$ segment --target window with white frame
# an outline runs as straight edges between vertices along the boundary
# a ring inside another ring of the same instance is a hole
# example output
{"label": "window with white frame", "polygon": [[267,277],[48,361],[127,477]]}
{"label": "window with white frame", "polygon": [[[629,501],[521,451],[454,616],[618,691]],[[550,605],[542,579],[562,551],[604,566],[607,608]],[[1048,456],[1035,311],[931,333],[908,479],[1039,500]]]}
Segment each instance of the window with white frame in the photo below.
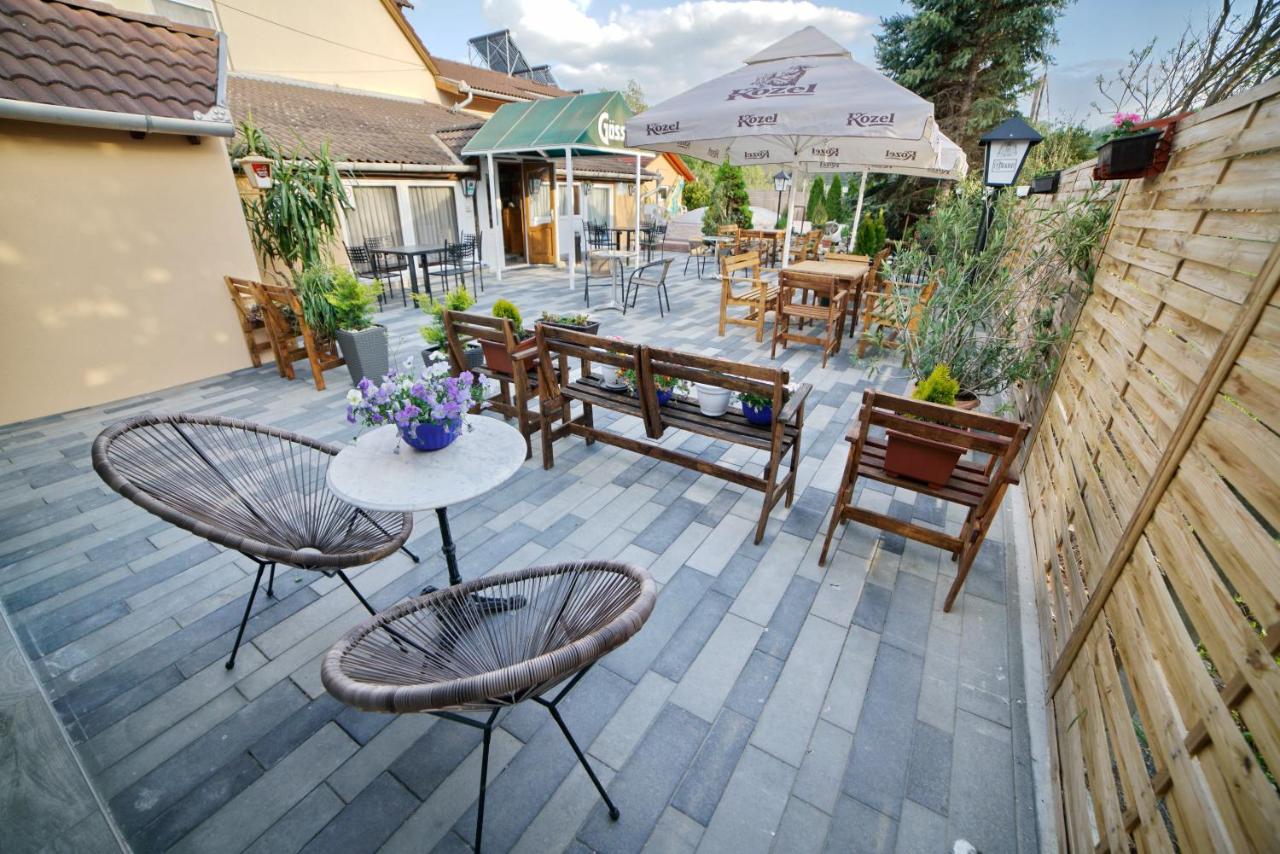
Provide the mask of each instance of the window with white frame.
{"label": "window with white frame", "polygon": [[351,245],[363,246],[368,238],[380,238],[385,246],[401,245],[404,241],[396,189],[394,186],[359,186],[351,188],[350,196],[355,209],[347,212],[348,238]]}
{"label": "window with white frame", "polygon": [[443,246],[445,242],[458,242],[457,214],[454,194],[452,186],[409,186],[408,190],[413,227],[416,242],[433,246]]}

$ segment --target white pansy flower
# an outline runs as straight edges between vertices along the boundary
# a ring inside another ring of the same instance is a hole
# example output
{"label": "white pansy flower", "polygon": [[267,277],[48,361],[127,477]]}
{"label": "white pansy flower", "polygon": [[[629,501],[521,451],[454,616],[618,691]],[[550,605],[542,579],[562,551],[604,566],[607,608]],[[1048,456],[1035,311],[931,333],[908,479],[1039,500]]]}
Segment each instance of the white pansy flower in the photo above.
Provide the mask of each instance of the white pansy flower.
{"label": "white pansy flower", "polygon": [[363,402],[363,397],[360,391],[356,388],[352,388],[347,392],[346,399],[349,405],[357,405]]}

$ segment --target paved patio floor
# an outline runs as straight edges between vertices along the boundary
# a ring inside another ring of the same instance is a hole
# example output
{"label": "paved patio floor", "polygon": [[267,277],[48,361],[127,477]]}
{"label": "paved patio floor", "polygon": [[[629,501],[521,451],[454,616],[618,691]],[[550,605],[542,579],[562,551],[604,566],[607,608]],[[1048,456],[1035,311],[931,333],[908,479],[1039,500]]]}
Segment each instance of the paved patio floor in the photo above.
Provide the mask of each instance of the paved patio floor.
{"label": "paved patio floor", "polygon": [[[951,615],[940,610],[954,566],[940,551],[850,522],[825,570],[816,559],[847,449],[843,437],[865,387],[906,389],[896,356],[854,367],[844,352],[824,371],[815,348],[800,346],[780,358],[795,379],[812,382],[796,504],[773,512],[763,544],[751,540],[761,496],[718,480],[610,447],[562,439],[552,471],[531,460],[505,487],[450,512],[464,577],[586,556],[630,561],[647,567],[662,587],[645,630],[590,671],[566,704],[566,717],[623,812],[613,824],[551,719],[532,703],[505,714],[494,739],[485,839],[489,851],[942,852],[963,837],[987,854],[1038,849],[1023,685],[1012,526],[1006,506]],[[222,666],[252,583],[251,562],[166,524],[110,492],[89,467],[90,440],[108,423],[144,411],[201,411],[262,421],[334,441],[352,438],[343,416],[346,369],[328,372],[329,391],[316,393],[306,374],[290,384],[269,367],[241,371],[139,398],[0,429],[0,602],[99,794],[135,851],[464,851],[473,834],[480,737],[476,730],[428,716],[357,713],[329,698],[319,682],[319,659],[336,638],[365,614],[337,580],[291,570],[278,577],[276,600],[259,599],[233,673]],[[717,282],[676,276],[670,288],[674,313],[661,320],[651,291],[628,316],[604,312],[602,333],[768,364],[768,348],[742,326],[716,338]],[[402,553],[355,572],[353,582],[380,608],[430,583],[445,584],[434,514],[419,514],[410,546],[425,558],[415,566]],[[579,309],[561,271],[529,270],[488,279],[481,307],[505,295],[533,319],[542,309]],[[859,503],[937,525],[957,523],[954,512],[913,493],[867,484]],[[758,454],[681,433],[663,442],[758,470]],[[397,309],[383,314],[401,355],[417,357],[419,314]],[[7,851],[40,850],[51,836],[7,838]]]}

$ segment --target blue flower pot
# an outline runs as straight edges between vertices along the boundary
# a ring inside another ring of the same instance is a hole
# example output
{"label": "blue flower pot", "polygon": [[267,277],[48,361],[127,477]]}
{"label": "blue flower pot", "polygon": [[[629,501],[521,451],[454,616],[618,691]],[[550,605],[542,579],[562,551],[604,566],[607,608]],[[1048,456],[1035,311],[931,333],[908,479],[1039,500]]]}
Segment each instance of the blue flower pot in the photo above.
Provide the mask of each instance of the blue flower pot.
{"label": "blue flower pot", "polygon": [[660,388],[656,390],[656,395],[659,405],[663,405],[670,401],[674,396],[674,390],[664,390]]}
{"label": "blue flower pot", "polygon": [[761,426],[771,426],[773,418],[772,409],[771,404],[760,408],[754,407],[744,401],[741,404],[743,415],[750,424]]}
{"label": "blue flower pot", "polygon": [[417,423],[401,429],[401,435],[406,444],[418,451],[435,451],[445,448],[455,440],[462,432],[462,419],[459,417],[445,424],[427,423]]}

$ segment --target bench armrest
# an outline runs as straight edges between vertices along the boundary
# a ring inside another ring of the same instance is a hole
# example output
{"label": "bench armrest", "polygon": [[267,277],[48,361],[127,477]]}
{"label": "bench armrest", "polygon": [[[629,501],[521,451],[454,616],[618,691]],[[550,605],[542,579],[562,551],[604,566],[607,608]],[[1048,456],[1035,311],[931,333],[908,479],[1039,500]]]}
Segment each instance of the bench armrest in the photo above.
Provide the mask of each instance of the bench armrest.
{"label": "bench armrest", "polygon": [[808,383],[802,383],[787,401],[778,417],[781,422],[788,423],[792,422],[803,409],[806,398],[812,389],[812,385]]}

